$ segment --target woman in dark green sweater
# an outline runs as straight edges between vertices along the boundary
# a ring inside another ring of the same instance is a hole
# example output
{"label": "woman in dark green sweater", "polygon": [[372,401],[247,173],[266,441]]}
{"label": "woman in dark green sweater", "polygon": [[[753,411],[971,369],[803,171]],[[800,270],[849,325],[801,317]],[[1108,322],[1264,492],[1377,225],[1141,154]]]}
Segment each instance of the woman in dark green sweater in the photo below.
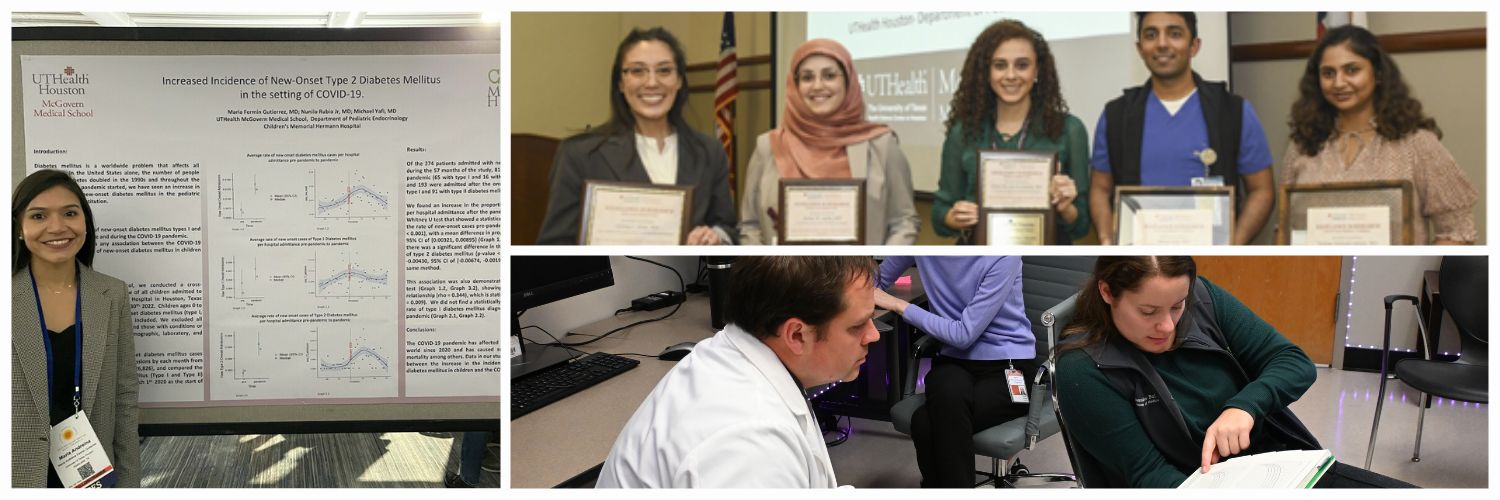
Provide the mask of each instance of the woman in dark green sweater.
{"label": "woman in dark green sweater", "polygon": [[1086,196],[1090,175],[1087,132],[1082,122],[1069,112],[1058,81],[1055,61],[1045,38],[1019,21],[1004,20],[993,23],[977,37],[967,54],[946,122],[938,189],[934,194],[931,216],[937,235],[957,238],[960,244],[974,243],[971,233],[982,217],[977,201],[978,150],[1023,150],[1056,153],[1059,167],[1049,186],[1049,199],[1057,226],[1051,244],[1069,244],[1088,235],[1091,228]]}
{"label": "woman in dark green sweater", "polygon": [[[1229,457],[1273,451],[1321,448],[1316,439],[1287,408],[1315,382],[1316,374],[1307,355],[1223,289],[1197,276],[1192,257],[1110,256],[1099,257],[1093,275],[1081,291],[1075,316],[1057,347],[1057,377],[1059,405],[1077,450],[1101,466],[1109,487],[1177,487],[1198,467],[1206,469]],[[1316,487],[1396,487],[1412,485],[1337,462]]]}

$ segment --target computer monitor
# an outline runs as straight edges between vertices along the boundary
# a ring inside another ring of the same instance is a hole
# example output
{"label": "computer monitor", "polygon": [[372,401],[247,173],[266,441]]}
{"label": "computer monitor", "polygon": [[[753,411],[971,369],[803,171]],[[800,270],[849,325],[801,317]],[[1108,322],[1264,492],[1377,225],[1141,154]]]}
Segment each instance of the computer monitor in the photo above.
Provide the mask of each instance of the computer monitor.
{"label": "computer monitor", "polygon": [[614,284],[609,256],[517,256],[512,258],[512,309],[521,311],[608,287]]}
{"label": "computer monitor", "polygon": [[516,378],[570,359],[574,356],[573,351],[567,348],[547,346],[527,349],[521,339],[521,326],[519,317],[525,310],[612,286],[614,282],[609,256],[515,256],[511,261],[512,342],[521,347],[520,354],[512,357],[512,379]]}

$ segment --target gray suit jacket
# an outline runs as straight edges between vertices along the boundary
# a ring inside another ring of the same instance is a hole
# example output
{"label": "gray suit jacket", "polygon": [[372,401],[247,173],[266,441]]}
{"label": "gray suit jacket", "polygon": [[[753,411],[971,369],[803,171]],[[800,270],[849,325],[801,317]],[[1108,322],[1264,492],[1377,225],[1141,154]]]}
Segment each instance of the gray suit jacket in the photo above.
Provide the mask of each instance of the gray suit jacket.
{"label": "gray suit jacket", "polygon": [[[124,282],[79,265],[83,315],[83,408],[118,474],[116,486],[138,487],[141,479],[137,408],[138,388],[133,329],[127,288]],[[30,273],[23,269],[12,277],[12,487],[46,487],[49,461],[50,418],[46,353],[40,330],[41,325]]]}
{"label": "gray suit jacket", "polygon": [[[595,134],[584,134],[564,140],[559,146],[550,174],[550,200],[537,243],[544,245],[577,245],[581,213],[580,201],[585,181],[592,180],[650,184],[651,180],[635,148],[635,137],[631,134],[617,134],[606,136]],[[679,128],[676,132],[678,139],[678,168],[676,184],[694,187],[692,213],[689,221],[692,227],[707,225],[720,228],[732,238],[737,234],[734,205],[730,195],[727,157],[721,146],[709,137],[689,129]]]}
{"label": "gray suit jacket", "polygon": [[[914,245],[918,236],[920,220],[915,209],[910,167],[894,132],[845,147],[852,178],[865,178],[865,239],[867,245]],[[744,190],[740,197],[740,245],[775,244],[777,236],[776,223],[765,209],[776,207],[779,201],[780,174],[775,165],[770,136],[768,132],[758,137],[757,146],[748,166]]]}

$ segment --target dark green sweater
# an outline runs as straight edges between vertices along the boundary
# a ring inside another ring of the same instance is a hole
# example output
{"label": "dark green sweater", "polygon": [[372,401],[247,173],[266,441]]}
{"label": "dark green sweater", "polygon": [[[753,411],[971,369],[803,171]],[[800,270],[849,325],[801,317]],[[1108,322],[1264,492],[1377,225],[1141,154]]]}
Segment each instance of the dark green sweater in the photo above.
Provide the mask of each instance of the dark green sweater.
{"label": "dark green sweater", "polygon": [[[981,149],[1018,149],[1018,136],[1002,142],[992,121],[987,121],[979,142],[965,141],[962,125],[956,124],[947,131],[943,145],[938,190],[933,193],[934,198],[931,215],[935,233],[949,238],[958,234],[943,222],[948,212],[957,201],[976,201],[978,153]],[[1089,163],[1088,134],[1082,122],[1070,113],[1065,119],[1061,136],[1055,141],[1045,135],[1040,123],[1030,123],[1024,150],[1054,152],[1058,153],[1058,161],[1074,181],[1078,194],[1073,203],[1078,212],[1078,218],[1072,223],[1064,226],[1071,241],[1086,237],[1091,228],[1087,203],[1091,170]]]}
{"label": "dark green sweater", "polygon": [[[1204,279],[1214,305],[1215,319],[1226,337],[1229,349],[1252,380],[1240,388],[1233,367],[1226,364],[1222,353],[1182,348],[1157,355],[1145,354],[1178,404],[1190,434],[1200,444],[1208,428],[1226,408],[1238,408],[1250,414],[1257,422],[1251,437],[1252,452],[1271,443],[1262,442],[1263,420],[1268,413],[1286,407],[1302,395],[1317,377],[1311,362],[1302,350],[1290,342],[1230,294]],[[1072,349],[1059,356],[1057,370],[1059,404],[1075,441],[1109,470],[1135,487],[1177,487],[1193,469],[1182,470],[1170,463],[1147,436],[1127,398],[1118,392],[1085,351]]]}

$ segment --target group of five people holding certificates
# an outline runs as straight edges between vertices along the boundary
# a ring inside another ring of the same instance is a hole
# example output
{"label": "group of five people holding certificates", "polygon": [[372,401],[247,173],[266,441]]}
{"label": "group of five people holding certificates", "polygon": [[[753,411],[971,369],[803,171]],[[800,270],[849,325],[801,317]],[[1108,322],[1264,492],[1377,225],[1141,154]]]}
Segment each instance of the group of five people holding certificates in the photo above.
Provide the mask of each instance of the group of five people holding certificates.
{"label": "group of five people holding certificates", "polygon": [[[1395,63],[1370,32],[1354,25],[1329,30],[1308,59],[1289,118],[1291,140],[1281,162],[1279,185],[1266,135],[1250,102],[1191,70],[1200,45],[1194,12],[1138,12],[1135,45],[1152,77],[1108,103],[1098,118],[1092,143],[1081,119],[1069,113],[1054,57],[1043,35],[1018,20],[1001,20],[981,31],[966,55],[946,121],[939,180],[927,219],[939,236],[955,237],[959,244],[1068,244],[1094,233],[1101,244],[1248,244],[1260,233],[1278,204],[1283,214],[1275,228],[1278,244],[1472,244],[1477,236],[1471,209],[1479,196],[1440,140],[1441,130],[1412,95]],[[893,130],[866,119],[863,91],[850,52],[835,40],[817,39],[805,42],[792,53],[780,126],[759,136],[737,199],[731,194],[727,155],[715,140],[688,127],[682,116],[688,93],[681,44],[665,29],[635,30],[619,45],[611,72],[611,117],[607,124],[563,141],[553,160],[549,201],[538,244],[916,244],[923,217],[917,213],[909,164]]]}

